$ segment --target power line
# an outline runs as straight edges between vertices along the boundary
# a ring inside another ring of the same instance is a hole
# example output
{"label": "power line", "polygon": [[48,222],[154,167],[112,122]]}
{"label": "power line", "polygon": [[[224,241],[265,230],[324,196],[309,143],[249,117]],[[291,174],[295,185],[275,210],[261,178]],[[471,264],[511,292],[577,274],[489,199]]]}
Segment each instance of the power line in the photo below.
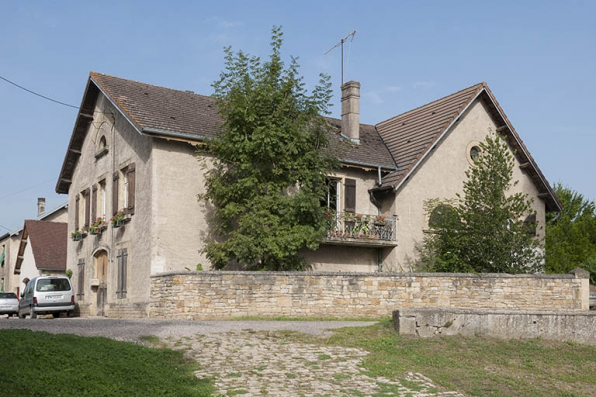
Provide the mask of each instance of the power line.
{"label": "power line", "polygon": [[11,193],[4,196],[0,197],[0,200],[3,199],[10,197],[28,190],[34,188],[41,186],[55,180],[55,178],[53,178],[46,181],[40,183],[36,185],[27,187],[16,192]]}
{"label": "power line", "polygon": [[62,102],[48,97],[35,92],[17,84],[1,76],[0,75],[0,79],[1,79],[23,90],[40,97],[47,100],[69,107],[77,109],[79,109],[79,107]]}

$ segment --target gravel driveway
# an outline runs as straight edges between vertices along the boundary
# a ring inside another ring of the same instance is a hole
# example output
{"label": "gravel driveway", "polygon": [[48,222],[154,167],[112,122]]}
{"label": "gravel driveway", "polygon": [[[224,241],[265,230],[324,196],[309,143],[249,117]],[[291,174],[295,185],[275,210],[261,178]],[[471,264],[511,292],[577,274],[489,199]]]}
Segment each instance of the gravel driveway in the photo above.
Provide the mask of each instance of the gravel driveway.
{"label": "gravel driveway", "polygon": [[336,328],[371,325],[375,322],[351,321],[192,321],[148,319],[120,319],[96,317],[78,318],[40,318],[32,320],[28,317],[24,320],[14,317],[8,319],[4,316],[0,316],[0,329],[29,329],[33,331],[43,331],[56,334],[61,333],[75,334],[82,336],[102,336],[122,341],[139,342],[139,337],[152,335],[162,338],[178,338],[194,336],[198,334],[203,335],[222,333],[235,332],[249,329],[255,331],[270,331],[291,330],[314,335],[319,335]]}
{"label": "gravel driveway", "polygon": [[26,329],[56,333],[66,333],[84,336],[103,336],[122,341],[139,342],[141,336],[157,336],[168,347],[184,351],[186,356],[196,361],[202,366],[195,374],[199,377],[212,377],[219,396],[243,395],[248,396],[396,396],[420,397],[433,396],[451,397],[464,395],[454,391],[439,391],[431,380],[418,373],[406,373],[402,379],[396,380],[369,377],[362,372],[360,362],[368,353],[362,350],[335,346],[320,346],[290,342],[274,333],[258,332],[289,330],[315,335],[321,335],[335,328],[371,325],[375,322],[323,321],[190,321],[145,319],[69,318],[8,319],[0,317],[0,329]]}

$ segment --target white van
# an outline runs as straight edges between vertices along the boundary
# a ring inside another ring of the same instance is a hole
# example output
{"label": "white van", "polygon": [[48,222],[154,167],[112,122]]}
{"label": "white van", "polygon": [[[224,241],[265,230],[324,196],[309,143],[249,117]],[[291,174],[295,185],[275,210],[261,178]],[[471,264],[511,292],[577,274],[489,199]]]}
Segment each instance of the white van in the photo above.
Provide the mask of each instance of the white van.
{"label": "white van", "polygon": [[73,290],[69,279],[64,276],[39,276],[30,280],[25,289],[21,295],[18,314],[19,318],[24,319],[26,314],[35,319],[37,315],[46,314],[52,314],[54,318],[59,317],[61,312],[70,317],[75,307]]}

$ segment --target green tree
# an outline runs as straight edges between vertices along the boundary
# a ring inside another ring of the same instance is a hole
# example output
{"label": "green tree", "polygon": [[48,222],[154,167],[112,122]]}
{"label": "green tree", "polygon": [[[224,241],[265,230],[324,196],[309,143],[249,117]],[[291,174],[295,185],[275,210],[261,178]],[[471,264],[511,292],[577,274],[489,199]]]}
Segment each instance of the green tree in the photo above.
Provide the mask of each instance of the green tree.
{"label": "green tree", "polygon": [[326,124],[323,114],[327,114],[332,91],[328,76],[321,74],[319,83],[309,95],[299,74],[296,58],[292,58],[288,67],[281,61],[282,33],[279,27],[272,30],[271,54],[266,62],[241,52],[234,53],[229,46],[225,51],[225,70],[213,85],[219,113],[224,121],[218,136],[209,143],[207,150],[214,155],[213,166],[206,174],[206,193],[199,197],[213,205],[213,228],[217,238],[207,243],[204,251],[215,268],[221,269],[230,264],[253,270],[299,270],[307,267],[299,253],[303,248],[316,249],[326,234],[325,212],[320,205],[320,198],[324,196],[326,175],[338,166],[337,160],[328,155]]}
{"label": "green tree", "polygon": [[550,273],[566,273],[577,267],[581,267],[587,270],[596,272],[596,207],[594,201],[587,200],[584,196],[558,182],[553,189],[562,205],[563,209],[559,214],[548,214],[546,230],[546,259],[545,270]]}
{"label": "green tree", "polygon": [[532,200],[522,193],[509,194],[511,188],[516,185],[517,181],[513,182],[514,157],[505,139],[498,136],[492,137],[490,133],[484,142],[480,143],[481,150],[474,163],[466,172],[467,179],[463,185],[464,196],[457,194],[457,200],[437,207],[439,200],[432,200],[425,204],[430,213],[435,207],[440,213],[433,213],[429,233],[426,234],[421,251],[422,262],[428,270],[442,272],[515,273],[526,273],[541,269],[542,257],[539,240],[534,237],[532,232],[536,225],[524,221],[532,212]]}

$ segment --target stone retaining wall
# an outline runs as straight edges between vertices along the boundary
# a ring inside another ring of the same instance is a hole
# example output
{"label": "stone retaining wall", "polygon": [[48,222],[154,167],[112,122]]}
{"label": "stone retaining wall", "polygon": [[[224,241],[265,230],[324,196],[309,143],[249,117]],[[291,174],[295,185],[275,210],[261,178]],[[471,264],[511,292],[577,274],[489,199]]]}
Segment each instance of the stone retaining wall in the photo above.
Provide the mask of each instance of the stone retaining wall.
{"label": "stone retaining wall", "polygon": [[517,310],[588,310],[588,272],[578,269],[567,275],[536,275],[413,273],[404,274],[386,273],[241,272],[172,272],[151,276],[151,301],[148,312],[151,317],[175,319],[221,319],[243,316],[255,316],[270,317],[276,316],[344,318],[389,316],[398,308],[450,307],[455,308],[491,308]]}
{"label": "stone retaining wall", "polygon": [[394,325],[397,332],[402,335],[417,336],[425,338],[437,336],[443,336],[462,335],[472,337],[477,335],[502,339],[519,338],[539,338],[563,341],[571,341],[596,345],[596,311],[587,312],[569,311],[517,311],[485,309],[421,308],[419,309],[401,309],[394,312],[393,317]]}

